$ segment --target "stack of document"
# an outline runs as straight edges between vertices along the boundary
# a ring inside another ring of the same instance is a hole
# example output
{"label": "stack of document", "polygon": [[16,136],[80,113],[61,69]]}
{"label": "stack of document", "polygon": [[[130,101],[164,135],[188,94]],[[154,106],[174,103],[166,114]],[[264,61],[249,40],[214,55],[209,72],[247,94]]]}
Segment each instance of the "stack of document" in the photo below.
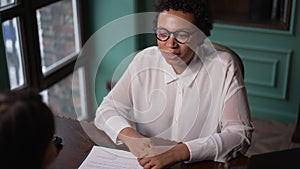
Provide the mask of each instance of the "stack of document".
{"label": "stack of document", "polygon": [[143,169],[143,167],[139,165],[139,164],[136,157],[131,153],[127,151],[108,148],[97,146],[93,146],[92,150],[90,152],[78,169]]}

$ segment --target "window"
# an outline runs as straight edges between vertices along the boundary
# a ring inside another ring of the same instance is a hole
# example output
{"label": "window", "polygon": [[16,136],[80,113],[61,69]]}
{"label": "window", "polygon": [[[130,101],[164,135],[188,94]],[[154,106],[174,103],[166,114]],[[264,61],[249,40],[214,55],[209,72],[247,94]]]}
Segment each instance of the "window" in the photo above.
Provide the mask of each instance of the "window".
{"label": "window", "polygon": [[[85,87],[84,78],[84,70],[83,68],[79,68],[79,69],[73,72],[73,74],[69,75],[49,88],[41,92],[41,93],[44,97],[44,101],[49,104],[50,107],[53,112],[57,115],[61,117],[67,117],[72,119],[76,119],[80,120],[89,118],[87,112],[85,101],[86,96],[82,89]],[[73,88],[72,90],[70,87],[71,85]]]}
{"label": "window", "polygon": [[37,21],[38,21],[39,41],[40,51],[42,62],[42,71],[44,74],[61,64],[70,59],[79,52],[80,44],[79,33],[77,29],[79,27],[77,21],[76,9],[73,4],[71,0],[65,0],[41,8],[36,11]]}
{"label": "window", "polygon": [[[19,90],[30,87],[34,88],[40,91],[48,103],[54,110],[58,114],[64,116],[65,112],[67,117],[70,110],[76,109],[80,109],[81,114],[85,112],[81,107],[86,107],[85,105],[75,106],[71,109],[66,107],[72,106],[72,86],[68,83],[72,77],[76,78],[78,82],[84,81],[82,72],[84,72],[83,68],[79,70],[73,70],[82,45],[81,29],[80,8],[81,0],[0,0],[0,7],[2,27],[6,58],[10,88],[12,90]],[[81,83],[75,91],[79,93],[77,96],[80,101],[84,96],[85,86]],[[59,95],[65,97],[62,103],[59,97],[54,97]],[[59,109],[55,109],[55,106],[60,107]],[[65,104],[66,101],[70,104]],[[64,92],[71,92],[67,94]]]}
{"label": "window", "polygon": [[16,3],[15,2],[15,0],[1,0],[0,2],[0,4],[1,2],[0,7],[4,7],[8,5]]}
{"label": "window", "polygon": [[22,86],[25,84],[25,79],[24,62],[23,57],[21,51],[20,37],[20,33],[18,32],[19,28],[19,19],[15,17],[15,18],[6,21],[2,23],[3,32],[3,36],[5,40],[4,42],[6,54],[6,58],[7,62],[9,75],[10,85],[12,89]]}

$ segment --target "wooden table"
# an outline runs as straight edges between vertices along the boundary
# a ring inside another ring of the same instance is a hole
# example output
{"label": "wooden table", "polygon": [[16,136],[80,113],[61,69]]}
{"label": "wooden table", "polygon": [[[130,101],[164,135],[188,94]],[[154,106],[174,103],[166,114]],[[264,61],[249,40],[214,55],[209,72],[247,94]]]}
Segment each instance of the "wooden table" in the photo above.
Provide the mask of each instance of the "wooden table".
{"label": "wooden table", "polygon": [[[58,156],[55,160],[49,167],[49,169],[77,169],[86,157],[90,151],[93,145],[95,145],[93,140],[97,140],[97,144],[103,146],[111,148],[128,149],[124,146],[116,146],[109,138],[105,133],[97,129],[92,123],[84,122],[80,122],[75,120],[58,117],[56,119],[56,134],[63,138],[63,147]],[[215,162],[208,161],[206,162],[200,162],[189,164],[179,163],[171,167],[173,169],[221,169],[223,164]],[[248,157],[239,157],[229,162],[231,168],[246,169],[246,165],[248,161]]]}

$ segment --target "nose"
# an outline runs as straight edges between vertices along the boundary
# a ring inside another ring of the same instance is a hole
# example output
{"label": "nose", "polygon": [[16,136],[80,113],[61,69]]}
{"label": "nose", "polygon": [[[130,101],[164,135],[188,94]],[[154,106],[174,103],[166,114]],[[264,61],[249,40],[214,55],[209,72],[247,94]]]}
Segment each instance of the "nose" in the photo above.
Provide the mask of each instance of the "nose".
{"label": "nose", "polygon": [[172,33],[167,41],[167,46],[171,48],[174,48],[178,46],[178,45],[177,41],[176,41],[173,33]]}

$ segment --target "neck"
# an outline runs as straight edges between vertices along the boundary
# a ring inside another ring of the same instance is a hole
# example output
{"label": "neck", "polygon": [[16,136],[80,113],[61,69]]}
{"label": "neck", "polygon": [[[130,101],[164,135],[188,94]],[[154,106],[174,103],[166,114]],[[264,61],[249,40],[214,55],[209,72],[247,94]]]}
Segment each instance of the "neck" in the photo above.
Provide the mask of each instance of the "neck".
{"label": "neck", "polygon": [[181,65],[178,65],[172,66],[173,70],[177,73],[175,74],[181,74],[183,71],[184,73],[184,71],[187,67],[187,65],[185,64]]}
{"label": "neck", "polygon": [[176,73],[176,74],[180,74],[185,71],[185,70],[193,59],[194,57],[195,56],[191,57],[188,61],[175,65],[172,66],[172,67]]}

